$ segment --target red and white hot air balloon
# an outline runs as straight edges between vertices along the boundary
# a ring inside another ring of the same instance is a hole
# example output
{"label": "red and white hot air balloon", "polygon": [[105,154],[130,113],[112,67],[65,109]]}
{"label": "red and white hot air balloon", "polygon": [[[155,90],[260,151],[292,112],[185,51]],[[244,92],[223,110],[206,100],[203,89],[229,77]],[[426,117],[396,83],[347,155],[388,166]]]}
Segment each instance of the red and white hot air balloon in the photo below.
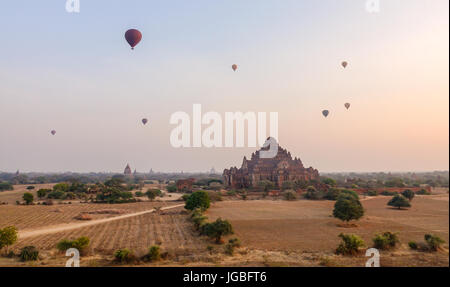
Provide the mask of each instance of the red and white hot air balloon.
{"label": "red and white hot air balloon", "polygon": [[348,64],[348,62],[346,61],[344,61],[340,64],[344,67],[342,68],[346,68]]}
{"label": "red and white hot air balloon", "polygon": [[56,133],[55,129],[54,131],[53,129],[51,132],[52,135],[55,135]]}
{"label": "red and white hot air balloon", "polygon": [[351,108],[350,107],[350,103],[345,103],[344,105],[346,108],[347,109]]}
{"label": "red and white hot air balloon", "polygon": [[148,119],[147,118],[143,118],[142,121],[143,124],[146,125],[148,121]]}
{"label": "red and white hot air balloon", "polygon": [[236,64],[233,64],[232,67],[233,71],[236,71],[238,67]]}

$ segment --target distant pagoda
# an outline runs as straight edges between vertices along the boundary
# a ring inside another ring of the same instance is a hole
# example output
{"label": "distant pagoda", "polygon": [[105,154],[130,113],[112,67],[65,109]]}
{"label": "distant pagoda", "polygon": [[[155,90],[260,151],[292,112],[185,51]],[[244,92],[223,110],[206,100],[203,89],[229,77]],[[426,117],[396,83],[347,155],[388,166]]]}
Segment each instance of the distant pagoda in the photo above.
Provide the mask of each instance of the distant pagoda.
{"label": "distant pagoda", "polygon": [[127,176],[132,176],[132,172],[130,167],[129,164],[127,164],[124,170],[124,175]]}

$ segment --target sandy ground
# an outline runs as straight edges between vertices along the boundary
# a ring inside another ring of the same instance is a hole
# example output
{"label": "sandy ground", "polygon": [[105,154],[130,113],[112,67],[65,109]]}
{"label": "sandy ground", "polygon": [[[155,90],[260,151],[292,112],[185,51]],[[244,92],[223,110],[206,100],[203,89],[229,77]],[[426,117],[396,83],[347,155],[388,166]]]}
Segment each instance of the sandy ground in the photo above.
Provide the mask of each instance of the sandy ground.
{"label": "sandy ground", "polygon": [[[366,212],[364,217],[356,223],[357,227],[350,228],[340,227],[340,221],[332,217],[334,201],[316,201],[300,200],[291,202],[285,201],[258,200],[248,201],[228,201],[218,202],[207,212],[207,216],[212,220],[219,217],[230,220],[235,230],[235,235],[241,239],[243,245],[253,250],[259,250],[290,253],[299,251],[317,254],[323,253],[331,255],[341,240],[337,237],[341,233],[352,233],[361,236],[369,248],[372,244],[372,239],[376,233],[387,231],[398,232],[405,252],[410,252],[406,245],[410,241],[424,242],[424,234],[429,233],[438,235],[447,242],[444,247],[448,249],[449,233],[449,217],[448,194],[442,194],[433,196],[415,196],[410,210],[399,210],[391,208],[386,205],[391,197],[378,196],[363,199],[362,203]],[[448,266],[448,252],[441,258],[431,264]],[[403,262],[402,266],[414,265],[415,262]]]}

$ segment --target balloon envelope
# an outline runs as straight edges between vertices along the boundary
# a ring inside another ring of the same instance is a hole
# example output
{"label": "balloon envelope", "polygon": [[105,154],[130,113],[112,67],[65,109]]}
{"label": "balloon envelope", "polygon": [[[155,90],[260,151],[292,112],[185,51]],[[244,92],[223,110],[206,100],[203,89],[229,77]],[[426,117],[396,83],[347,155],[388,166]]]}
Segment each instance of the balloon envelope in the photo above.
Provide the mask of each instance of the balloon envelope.
{"label": "balloon envelope", "polygon": [[343,60],[342,65],[345,69],[346,68],[348,64],[348,62],[344,61]]}
{"label": "balloon envelope", "polygon": [[142,118],[142,122],[145,126],[146,123],[147,125],[148,119],[144,118],[143,120]]}
{"label": "balloon envelope", "polygon": [[233,71],[236,71],[238,66],[235,64],[233,64],[232,67]]}
{"label": "balloon envelope", "polygon": [[329,111],[327,110],[323,110],[322,113],[324,117],[327,117],[329,115]]}
{"label": "balloon envelope", "polygon": [[140,31],[135,29],[128,29],[130,30],[126,31],[125,36],[126,41],[128,42],[131,47],[131,49],[135,49],[133,48],[141,41],[142,37],[142,35]]}
{"label": "balloon envelope", "polygon": [[350,105],[350,103],[345,103],[346,110],[347,109],[349,109]]}
{"label": "balloon envelope", "polygon": [[55,135],[56,133],[55,129],[54,131],[53,129],[51,132],[52,135]]}

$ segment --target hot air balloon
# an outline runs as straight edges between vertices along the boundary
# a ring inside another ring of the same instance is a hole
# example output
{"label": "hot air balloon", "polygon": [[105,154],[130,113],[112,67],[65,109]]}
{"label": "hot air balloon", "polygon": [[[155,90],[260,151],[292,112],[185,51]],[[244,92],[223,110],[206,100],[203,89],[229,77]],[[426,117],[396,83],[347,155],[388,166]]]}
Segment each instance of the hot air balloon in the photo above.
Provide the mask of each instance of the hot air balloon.
{"label": "hot air balloon", "polygon": [[143,117],[142,122],[145,126],[146,125],[148,121],[148,119],[144,118]]}
{"label": "hot air balloon", "polygon": [[134,50],[134,47],[141,41],[142,37],[142,36],[141,32],[135,29],[128,29],[130,30],[126,31],[125,36],[126,41],[128,42],[131,47],[132,50]]}
{"label": "hot air balloon", "polygon": [[327,110],[323,110],[322,113],[324,117],[327,117],[329,115],[329,111]]}
{"label": "hot air balloon", "polygon": [[345,103],[345,105],[344,105],[346,108],[347,109],[351,108],[350,107],[350,103]]}
{"label": "hot air balloon", "polygon": [[55,135],[56,133],[55,129],[54,131],[53,129],[51,132],[52,135]]}
{"label": "hot air balloon", "polygon": [[233,71],[236,71],[238,67],[236,64],[233,64],[232,67]]}
{"label": "hot air balloon", "polygon": [[343,61],[341,65],[344,67],[342,68],[346,68],[348,64],[348,62],[344,61]]}

